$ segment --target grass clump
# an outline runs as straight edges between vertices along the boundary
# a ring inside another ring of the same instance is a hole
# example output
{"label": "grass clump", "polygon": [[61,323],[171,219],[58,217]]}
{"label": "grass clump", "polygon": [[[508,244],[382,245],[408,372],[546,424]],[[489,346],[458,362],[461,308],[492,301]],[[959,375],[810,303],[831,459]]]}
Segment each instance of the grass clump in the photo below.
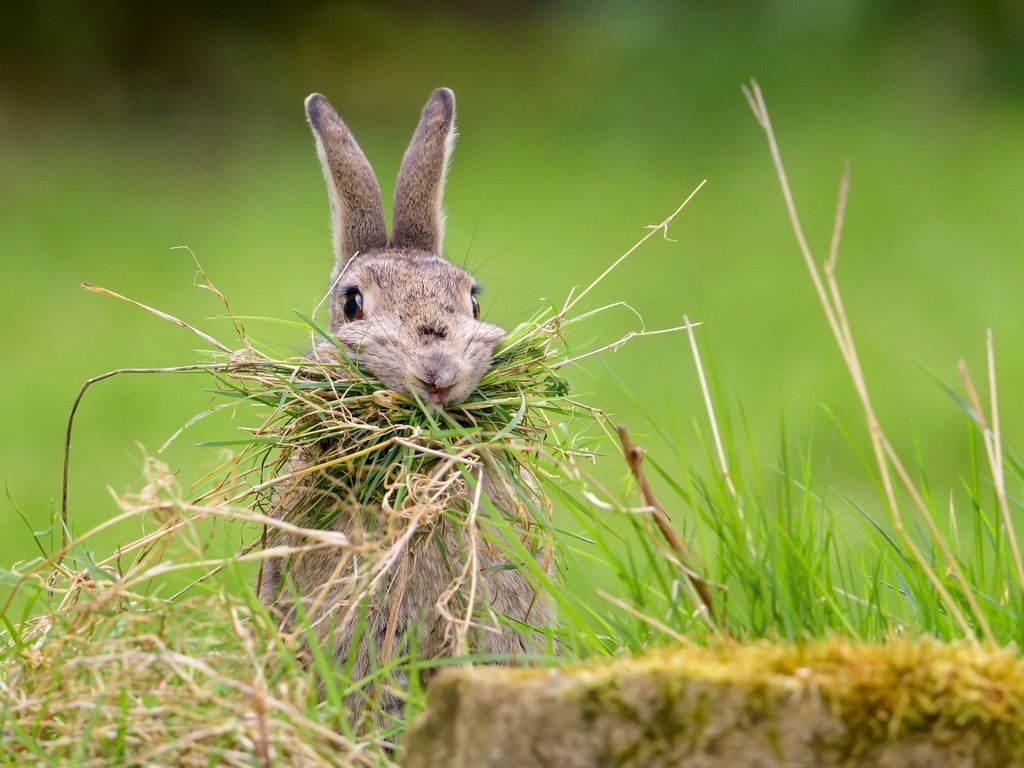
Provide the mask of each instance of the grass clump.
{"label": "grass clump", "polygon": [[0,724],[4,734],[1,754],[5,764],[235,766],[282,764],[309,766],[370,765],[358,744],[335,730],[345,714],[317,701],[316,687],[275,641],[275,626],[265,613],[226,593],[191,596],[175,601],[171,610],[165,600],[85,584],[68,592],[58,610],[18,629],[19,641],[5,651]]}
{"label": "grass clump", "polygon": [[[546,435],[555,424],[579,412],[597,413],[570,399],[568,381],[555,369],[560,361],[559,328],[549,309],[513,330],[495,352],[494,362],[468,400],[443,410],[429,408],[416,398],[386,389],[354,365],[328,333],[308,321],[322,335],[313,357],[299,361],[252,360],[216,371],[215,378],[221,394],[249,402],[265,413],[263,423],[242,441],[243,448],[233,459],[236,467],[249,465],[267,476],[253,490],[258,493],[270,494],[285,481],[308,475],[321,475],[332,493],[322,493],[329,503],[302,502],[303,517],[288,521],[312,528],[327,528],[342,507],[330,501],[342,493],[355,506],[387,505],[398,514],[429,490],[443,485],[448,478],[437,473],[438,460],[454,457],[446,469],[454,471],[473,457],[486,455],[490,461],[506,464],[509,478],[519,476],[514,466],[547,449]],[[301,456],[303,467],[287,472]]]}

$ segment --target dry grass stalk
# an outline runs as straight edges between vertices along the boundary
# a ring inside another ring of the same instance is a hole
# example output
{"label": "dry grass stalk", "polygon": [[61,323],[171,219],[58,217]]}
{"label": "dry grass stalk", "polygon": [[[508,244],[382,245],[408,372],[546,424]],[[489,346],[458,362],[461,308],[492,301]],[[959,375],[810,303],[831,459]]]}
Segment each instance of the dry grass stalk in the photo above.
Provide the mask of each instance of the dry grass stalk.
{"label": "dry grass stalk", "polygon": [[975,420],[980,427],[986,451],[986,455],[992,475],[999,509],[1011,550],[1018,583],[1024,586],[1024,563],[1010,513],[1009,504],[1005,483],[1005,472],[1003,462],[1003,451],[999,421],[995,363],[992,330],[988,329],[986,336],[986,356],[989,385],[991,417],[987,420],[965,361],[961,360],[958,366]]}
{"label": "dry grass stalk", "polygon": [[[689,319],[684,315],[692,355],[702,394],[703,400],[711,429],[720,471],[728,493],[733,501],[739,521],[744,524],[745,518],[742,497],[739,493],[733,481],[723,444],[717,418],[713,404],[693,326],[689,323]],[[744,531],[746,536],[748,549],[753,556],[754,548],[751,531],[744,525]]]}
{"label": "dry grass stalk", "polygon": [[641,238],[592,281],[585,289],[575,295],[571,293],[558,316],[560,318],[566,318],[568,314],[587,294],[634,253],[656,233],[660,232],[665,240],[672,240],[668,236],[669,227],[682,211],[705,185],[708,181],[704,179],[697,185],[677,208],[677,209],[657,225],[647,225],[648,233]]}
{"label": "dry grass stalk", "polygon": [[763,95],[755,80],[743,91],[754,114],[765,133],[794,234],[825,315],[849,372],[863,410],[891,521],[900,538],[936,591],[944,607],[954,618],[966,638],[976,639],[975,629],[906,528],[892,475],[893,470],[906,489],[943,558],[944,565],[957,581],[971,608],[972,616],[984,638],[991,643],[994,639],[972,593],[971,587],[955,557],[913,482],[888,439],[874,410],[835,276],[838,250],[849,185],[847,169],[841,185],[829,255],[822,268],[825,276],[824,281],[802,229]]}

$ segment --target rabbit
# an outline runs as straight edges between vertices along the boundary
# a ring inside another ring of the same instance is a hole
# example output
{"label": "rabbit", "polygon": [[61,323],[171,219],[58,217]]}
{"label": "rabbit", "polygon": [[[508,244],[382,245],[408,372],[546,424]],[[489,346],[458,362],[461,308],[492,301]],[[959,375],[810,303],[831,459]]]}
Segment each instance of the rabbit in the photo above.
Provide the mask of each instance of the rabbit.
{"label": "rabbit", "polygon": [[[416,394],[430,409],[456,406],[474,391],[505,331],[481,320],[476,284],[471,274],[447,262],[441,255],[444,227],[441,199],[454,138],[454,94],[444,87],[431,94],[402,162],[396,184],[392,236],[388,238],[379,186],[370,165],[349,130],[324,96],[314,93],[304,102],[329,193],[333,225],[334,266],[330,276],[330,328],[351,360],[387,388],[409,396]],[[260,601],[278,613],[286,630],[293,628],[299,608],[350,680],[363,680],[376,669],[387,651],[391,659],[414,648],[419,659],[440,659],[458,652],[455,634],[438,605],[467,560],[465,536],[478,536],[439,517],[403,545],[374,590],[363,598],[358,621],[352,614],[352,575],[361,545],[387,526],[380,509],[361,509],[349,504],[329,526],[349,537],[350,547],[312,548],[286,558],[267,558],[257,583]],[[505,657],[553,650],[550,630],[531,634],[508,625],[553,628],[553,607],[496,548],[477,538],[477,605],[509,620],[488,628],[475,627],[467,637],[470,652]],[[267,510],[270,517],[292,519],[309,497],[301,486],[284,486]],[[482,488],[497,509],[513,517],[517,504],[506,486],[492,469],[483,471]],[[405,676],[399,670],[377,700],[383,713],[403,716]],[[267,545],[302,545],[302,538],[270,528]],[[367,711],[369,688],[345,701],[351,712]],[[335,351],[333,344],[316,345],[312,356],[327,360]],[[471,491],[466,487],[454,503],[467,508]],[[311,463],[309,454],[293,458],[293,470]],[[546,553],[535,555],[548,572],[554,567]],[[382,544],[395,545],[394,535]]]}

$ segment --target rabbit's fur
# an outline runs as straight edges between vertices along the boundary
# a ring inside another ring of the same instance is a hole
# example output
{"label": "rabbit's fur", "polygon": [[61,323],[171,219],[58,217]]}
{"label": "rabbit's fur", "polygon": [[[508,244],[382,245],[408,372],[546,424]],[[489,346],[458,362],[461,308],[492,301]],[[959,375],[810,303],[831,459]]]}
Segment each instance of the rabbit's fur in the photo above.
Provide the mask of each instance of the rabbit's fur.
{"label": "rabbit's fur", "polygon": [[[450,89],[437,89],[430,98],[401,165],[395,192],[393,236],[388,240],[379,187],[371,167],[344,123],[322,94],[310,95],[305,104],[329,192],[333,222],[335,261],[329,294],[331,327],[350,359],[394,391],[416,395],[434,409],[457,404],[470,395],[491,363],[492,352],[505,333],[499,327],[480,321],[473,277],[440,256],[444,224],[441,201],[447,165],[454,138],[454,97]],[[369,541],[385,549],[399,537],[381,509],[364,509],[351,504],[333,519],[332,528],[349,536],[351,548],[318,548],[265,562],[259,585],[260,600],[280,613],[286,629],[292,627],[298,606],[352,681],[364,678],[379,665],[383,647],[393,644],[391,659],[414,648],[421,659],[455,654],[455,634],[440,613],[437,602],[466,563],[467,536],[476,536],[477,564],[476,605],[518,623],[543,628],[554,621],[551,606],[495,548],[470,531],[439,518],[417,533],[396,558],[374,592],[363,599],[358,622],[351,613],[351,584],[360,545]],[[469,635],[468,649],[474,653],[506,655],[544,650],[542,639],[509,628],[504,621],[488,629],[476,628]],[[268,510],[272,517],[294,519],[308,501],[308,490],[296,484],[282,488]],[[512,516],[516,507],[506,485],[492,472],[483,472],[483,490],[497,508]],[[299,546],[309,542],[270,530],[267,544]],[[383,709],[398,714],[403,706],[400,692],[384,691]],[[467,508],[471,491],[464,487],[451,504]],[[314,357],[329,356],[334,347],[323,343],[314,350]],[[307,453],[292,460],[295,470],[312,461]]]}

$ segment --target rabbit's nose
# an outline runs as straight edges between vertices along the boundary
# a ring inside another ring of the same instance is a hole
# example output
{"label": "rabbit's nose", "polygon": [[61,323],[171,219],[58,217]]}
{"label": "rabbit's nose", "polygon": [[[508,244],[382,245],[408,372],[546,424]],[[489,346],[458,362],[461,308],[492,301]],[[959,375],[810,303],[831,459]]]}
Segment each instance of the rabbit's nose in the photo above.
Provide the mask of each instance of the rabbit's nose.
{"label": "rabbit's nose", "polygon": [[455,382],[457,376],[457,372],[453,370],[446,370],[442,371],[427,372],[422,379],[421,379],[429,392],[438,392],[450,390]]}
{"label": "rabbit's nose", "polygon": [[458,361],[445,355],[430,355],[423,362],[421,374],[417,377],[422,382],[428,398],[431,402],[440,403],[447,402],[459,377],[461,369]]}

